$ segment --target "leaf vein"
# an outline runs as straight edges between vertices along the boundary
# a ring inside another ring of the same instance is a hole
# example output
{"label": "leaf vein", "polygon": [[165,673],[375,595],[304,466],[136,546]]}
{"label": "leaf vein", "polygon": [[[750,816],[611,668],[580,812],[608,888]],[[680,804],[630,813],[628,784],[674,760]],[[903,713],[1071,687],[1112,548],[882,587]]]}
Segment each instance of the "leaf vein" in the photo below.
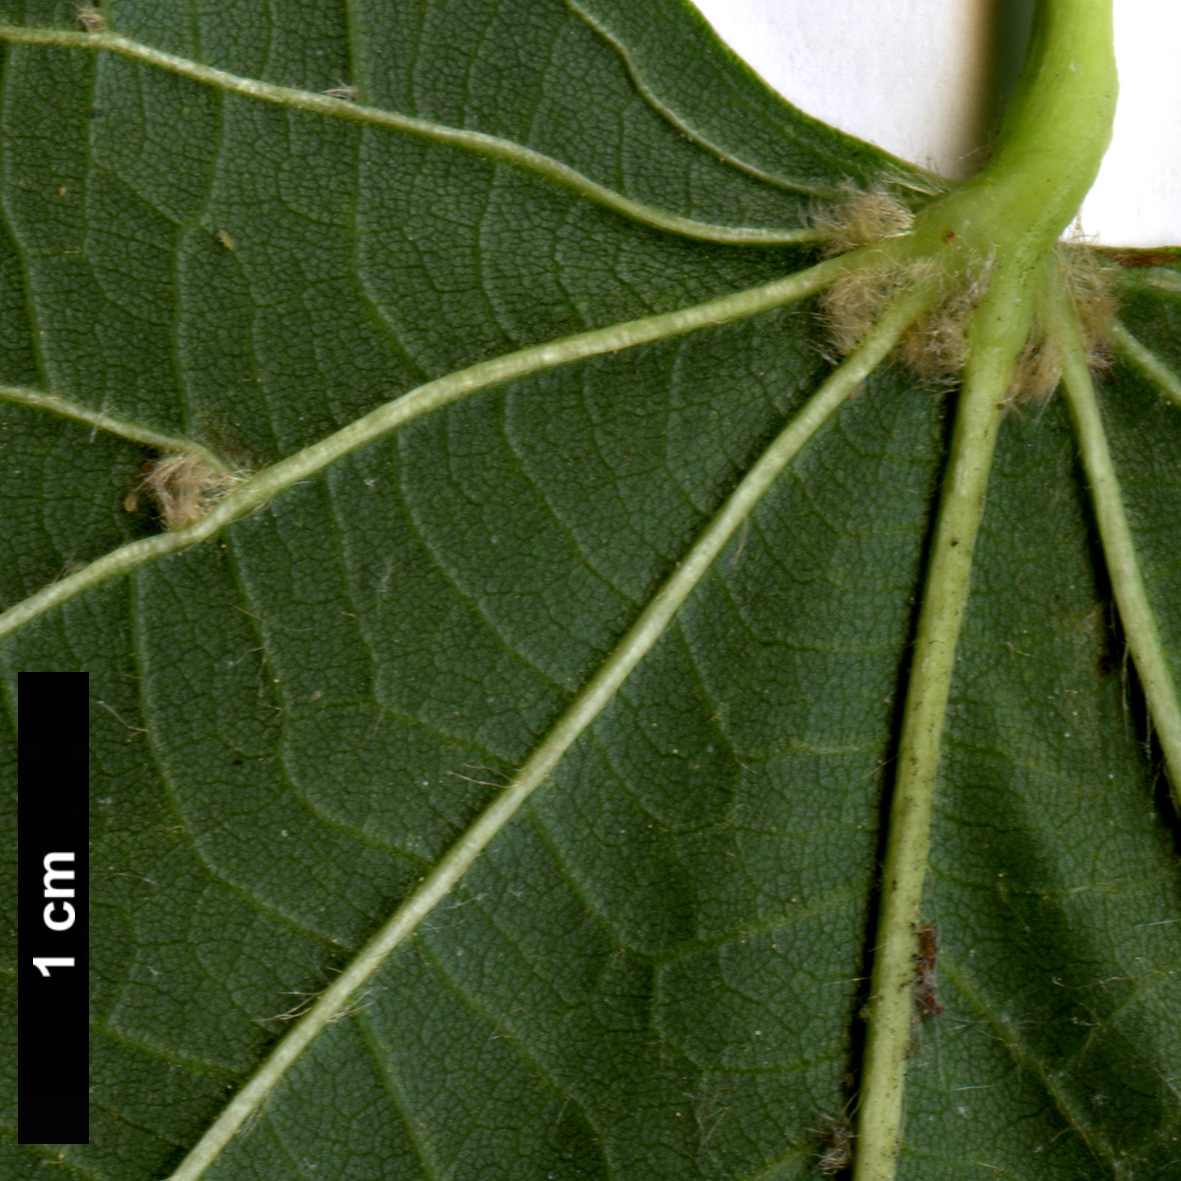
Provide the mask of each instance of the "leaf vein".
{"label": "leaf vein", "polygon": [[445,1174],[440,1165],[434,1161],[433,1156],[409,1113],[409,1101],[404,1093],[392,1064],[392,1055],[382,1047],[370,1015],[363,1010],[355,1015],[355,1022],[372,1059],[379,1078],[392,1106],[398,1117],[428,1181],[443,1181]]}
{"label": "leaf vein", "polygon": [[837,195],[833,190],[794,182],[768,172],[718,145],[697,128],[680,117],[670,106],[663,102],[642,79],[636,66],[635,55],[613,34],[589,14],[577,0],[566,0],[567,6],[595,33],[617,53],[638,93],[653,110],[673,127],[720,161],[740,172],[780,189],[810,197],[832,199]]}
{"label": "leaf vein", "polygon": [[[507,1037],[497,1031],[506,1027],[506,1017],[511,1016],[512,1011],[494,1018],[486,1003],[460,982],[447,970],[443,958],[430,947],[429,936],[416,941],[416,950],[435,976],[489,1031],[490,1038],[498,1036],[509,1042],[513,1053],[528,1069],[528,1073],[543,1079],[553,1092],[575,1106],[602,1144],[606,1138],[604,1132],[580,1098],[558,1082],[549,1066],[528,1045],[524,1032],[510,1028]],[[530,971],[545,984],[551,983],[540,976],[530,965]],[[495,926],[495,920],[489,914],[489,918]]]}
{"label": "leaf vein", "polygon": [[1111,331],[1111,340],[1123,354],[1152,381],[1157,388],[1176,405],[1181,407],[1181,377],[1153,350],[1146,347],[1122,325],[1117,325]]}
{"label": "leaf vein", "polygon": [[113,33],[77,33],[68,30],[0,25],[0,39],[16,43],[50,45],[114,52],[245,97],[318,114],[381,127],[475,153],[539,175],[629,219],[692,239],[747,246],[780,246],[821,240],[821,232],[807,227],[767,229],[715,225],[661,210],[616,193],[559,161],[515,143],[485,133],[449,127],[412,116],[394,113],[348,101],[240,76],[138,43]]}

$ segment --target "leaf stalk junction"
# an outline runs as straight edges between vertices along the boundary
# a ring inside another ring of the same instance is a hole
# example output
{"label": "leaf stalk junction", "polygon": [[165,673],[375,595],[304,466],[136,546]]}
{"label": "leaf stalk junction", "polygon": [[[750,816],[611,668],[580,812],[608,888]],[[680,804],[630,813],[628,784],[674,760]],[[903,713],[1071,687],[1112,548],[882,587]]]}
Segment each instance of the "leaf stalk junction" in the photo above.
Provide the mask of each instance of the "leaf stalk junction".
{"label": "leaf stalk junction", "polygon": [[968,355],[954,429],[948,473],[940,503],[912,658],[889,821],[867,1021],[854,1181],[894,1181],[902,1141],[906,1063],[910,1045],[921,905],[943,724],[952,681],[956,646],[968,598],[972,557],[983,513],[992,456],[1018,359],[1038,318],[1049,316],[1056,297],[1055,248],[1094,180],[1110,139],[1118,87],[1112,39],[1111,0],[1044,0],[1037,9],[1026,63],[988,165],[960,188],[921,211],[911,234],[883,245],[908,261],[925,254],[987,286],[971,313],[967,331]]}

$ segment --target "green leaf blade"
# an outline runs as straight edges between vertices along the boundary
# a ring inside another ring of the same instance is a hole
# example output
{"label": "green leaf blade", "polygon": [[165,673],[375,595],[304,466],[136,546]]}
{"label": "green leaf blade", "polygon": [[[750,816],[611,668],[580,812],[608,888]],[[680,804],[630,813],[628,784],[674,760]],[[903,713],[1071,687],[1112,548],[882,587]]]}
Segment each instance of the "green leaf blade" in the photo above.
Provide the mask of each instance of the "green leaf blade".
{"label": "green leaf blade", "polygon": [[[19,668],[89,668],[93,683],[93,1143],[61,1150],[80,1175],[152,1181],[174,1170],[289,1030],[294,1013],[325,990],[527,760],[765,448],[831,370],[810,306],[791,306],[487,388],[349,453],[208,540],[95,586],[4,640],[5,687]],[[933,502],[943,477],[949,395],[884,365],[812,440],[730,542],[671,626],[537,794],[282,1078],[205,1176],[684,1178],[810,1178],[860,1059],[883,821]],[[7,47],[0,208],[0,376],[259,467],[290,455],[425,381],[529,345],[701,302],[799,271],[814,258],[805,248],[743,248],[680,238],[586,201],[566,183],[451,142],[219,89],[115,54],[72,45]],[[941,1015],[917,1021],[903,1161],[907,1178],[1166,1176],[1176,1134],[1176,851],[1145,721],[1124,669],[1073,441],[1055,405],[1004,424],[949,719],[926,905],[939,933]],[[356,9],[240,17],[125,6],[108,13],[116,32],[212,66],[313,94],[345,82],[374,107],[512,140],[636,201],[725,227],[805,225],[815,193],[881,177],[921,189],[930,179],[805,118],[765,92],[684,10],[609,3],[411,6],[373,2]],[[142,444],[12,403],[3,413],[6,603],[156,527],[122,505],[141,477]],[[1138,545],[1170,653],[1181,640],[1174,602],[1177,414],[1122,360],[1104,402]],[[1124,321],[1176,371],[1174,294],[1150,283],[1125,297]],[[41,1176],[58,1148],[14,1145],[12,1054],[5,1053],[0,1168],[14,1178]]]}

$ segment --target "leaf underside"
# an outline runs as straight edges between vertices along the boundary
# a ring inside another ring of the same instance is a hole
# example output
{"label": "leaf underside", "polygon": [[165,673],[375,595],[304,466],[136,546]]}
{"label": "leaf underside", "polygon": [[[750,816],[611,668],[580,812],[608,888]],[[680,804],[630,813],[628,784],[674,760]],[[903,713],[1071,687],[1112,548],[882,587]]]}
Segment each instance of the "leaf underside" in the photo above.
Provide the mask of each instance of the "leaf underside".
{"label": "leaf underside", "polygon": [[[202,545],[140,567],[43,614],[3,644],[4,689],[13,724],[18,669],[88,669],[92,693],[92,1143],[16,1145],[14,1053],[4,1053],[0,1175],[37,1179],[59,1157],[64,1176],[149,1181],[172,1171],[277,1040],[525,761],[768,442],[832,368],[808,304],[538,374],[474,395],[353,453]],[[451,894],[314,1043],[206,1174],[210,1178],[782,1179],[814,1176],[826,1117],[840,1115],[859,1056],[877,871],[904,680],[954,396],[887,364],[862,386],[766,496],[615,699]],[[10,44],[0,81],[0,378],[201,445],[248,468],[281,460],[421,382],[524,346],[718,297],[811,265],[815,252],[690,241],[619,215],[550,180],[455,146],[233,94],[105,51]],[[950,703],[925,906],[938,931],[941,1014],[916,1029],[900,1177],[1171,1178],[1181,1166],[1181,963],[1176,821],[1117,623],[1067,414],[1053,401],[1008,417],[1001,432]],[[111,6],[110,27],[135,41],[234,73],[315,94],[347,82],[361,103],[520,143],[637,202],[722,227],[804,228],[818,202],[883,175],[921,190],[926,176],[806,118],[767,92],[681,3],[531,0],[308,5]],[[139,443],[20,404],[0,404],[4,606],[157,526],[148,511],[124,507],[150,452]],[[1113,454],[1166,652],[1181,669],[1181,407],[1123,353],[1099,389]],[[1165,368],[1181,373],[1181,266],[1167,261],[1128,279],[1122,322]],[[4,5],[8,23],[66,28],[63,5]],[[15,992],[11,946],[0,978],[8,1018]]]}

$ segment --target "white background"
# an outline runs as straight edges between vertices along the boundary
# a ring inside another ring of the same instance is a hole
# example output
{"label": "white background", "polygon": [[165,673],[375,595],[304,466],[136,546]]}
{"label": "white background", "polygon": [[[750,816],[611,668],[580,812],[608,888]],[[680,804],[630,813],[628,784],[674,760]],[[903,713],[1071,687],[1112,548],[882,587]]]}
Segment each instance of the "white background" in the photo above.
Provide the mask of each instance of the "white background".
{"label": "white background", "polygon": [[[773,87],[804,111],[944,175],[961,178],[979,166],[974,150],[986,142],[995,93],[991,62],[993,0],[693,0],[722,38]],[[1181,4],[1174,0],[1114,0],[1121,91],[1113,141],[1097,182],[1082,210],[1082,229],[1106,245],[1181,245]]]}

